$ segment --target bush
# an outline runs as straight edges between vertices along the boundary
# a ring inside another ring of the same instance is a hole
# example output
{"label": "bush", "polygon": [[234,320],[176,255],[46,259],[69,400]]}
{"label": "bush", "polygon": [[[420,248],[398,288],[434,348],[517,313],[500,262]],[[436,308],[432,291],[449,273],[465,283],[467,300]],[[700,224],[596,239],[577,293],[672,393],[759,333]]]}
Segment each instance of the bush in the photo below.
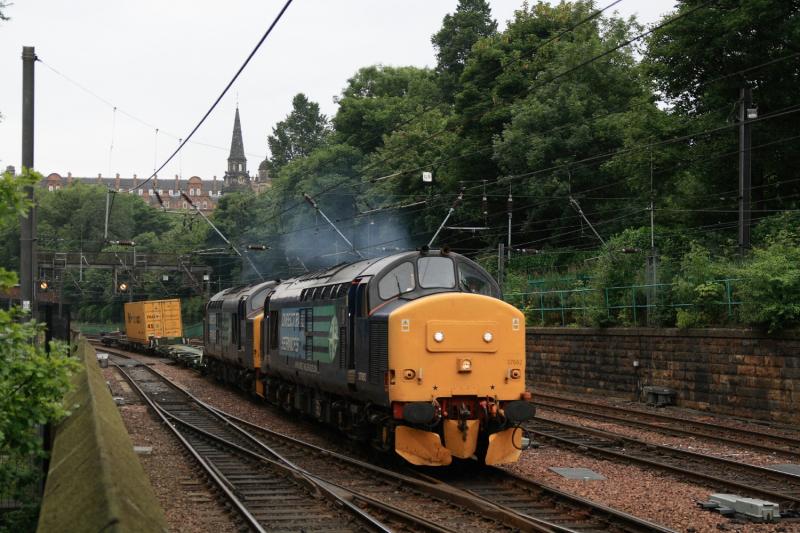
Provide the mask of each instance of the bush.
{"label": "bush", "polygon": [[787,231],[780,231],[777,236],[769,238],[767,247],[753,250],[751,260],[741,267],[739,275],[743,278],[739,285],[739,295],[742,300],[740,312],[741,319],[748,324],[766,328],[771,333],[800,323],[800,249],[795,242],[796,236]]}
{"label": "bush", "polygon": [[725,292],[725,283],[716,280],[730,277],[733,273],[730,264],[713,260],[708,249],[696,243],[692,243],[689,251],[685,253],[681,261],[680,271],[675,280],[673,292],[678,303],[691,305],[689,307],[679,308],[676,313],[676,324],[679,328],[702,327],[717,324],[722,324],[728,321],[727,309],[724,304]]}
{"label": "bush", "polygon": [[[595,327],[606,327],[616,325],[633,326],[639,321],[639,316],[634,320],[632,309],[628,307],[609,311],[606,306],[606,296],[605,289],[608,289],[608,303],[610,307],[632,305],[634,296],[629,289],[612,289],[616,287],[627,287],[633,285],[642,285],[646,283],[646,267],[650,244],[650,229],[642,228],[628,229],[610,238],[606,243],[600,256],[596,258],[591,274],[593,287],[598,288],[587,299],[591,306],[586,321]],[[643,292],[637,291],[635,295],[637,306],[645,302],[641,301]],[[665,271],[669,269],[669,261],[662,259],[660,268]]]}

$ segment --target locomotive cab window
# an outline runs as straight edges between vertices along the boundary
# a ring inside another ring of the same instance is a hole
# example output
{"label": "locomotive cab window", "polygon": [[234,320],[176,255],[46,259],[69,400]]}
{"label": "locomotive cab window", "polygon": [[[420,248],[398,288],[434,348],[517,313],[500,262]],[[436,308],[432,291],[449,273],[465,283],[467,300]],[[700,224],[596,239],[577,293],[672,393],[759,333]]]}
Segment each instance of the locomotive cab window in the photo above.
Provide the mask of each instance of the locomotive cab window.
{"label": "locomotive cab window", "polygon": [[418,260],[419,281],[422,288],[453,288],[455,285],[455,273],[453,259],[446,257],[423,257]]}
{"label": "locomotive cab window", "polygon": [[490,296],[497,296],[490,281],[486,276],[477,269],[466,263],[459,263],[458,267],[459,273],[459,287],[462,291]]}
{"label": "locomotive cab window", "polygon": [[379,281],[378,288],[381,299],[386,300],[407,292],[413,291],[415,287],[414,265],[410,262],[405,262],[398,265],[391,270]]}

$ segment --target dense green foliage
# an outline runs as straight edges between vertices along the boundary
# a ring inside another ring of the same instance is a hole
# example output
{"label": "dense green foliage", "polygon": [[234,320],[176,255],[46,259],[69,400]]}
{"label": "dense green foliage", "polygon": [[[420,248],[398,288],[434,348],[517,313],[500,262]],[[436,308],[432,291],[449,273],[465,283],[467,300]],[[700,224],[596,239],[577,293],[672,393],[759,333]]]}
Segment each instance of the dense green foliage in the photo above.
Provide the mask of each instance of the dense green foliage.
{"label": "dense green foliage", "polygon": [[497,30],[497,23],[492,19],[491,10],[486,0],[460,0],[455,13],[446,15],[440,31],[433,35],[431,40],[436,50],[437,62],[436,72],[443,92],[451,101],[460,86],[460,78],[471,52],[473,46],[481,39],[494,35]]}
{"label": "dense green foliage", "polygon": [[[22,503],[22,509],[5,516],[0,523],[0,531],[30,529],[35,523],[38,506],[36,486],[40,478],[39,461],[44,457],[41,428],[45,424],[56,421],[66,413],[61,401],[70,386],[69,376],[78,366],[78,362],[68,358],[68,348],[65,343],[53,342],[48,346],[43,346],[44,326],[32,320],[16,306],[9,309],[0,309],[0,413],[0,497],[14,499]],[[0,227],[14,224],[18,216],[25,213],[30,204],[24,191],[24,187],[34,185],[40,176],[26,169],[21,176],[15,177],[6,172],[0,179]],[[0,291],[9,290],[17,281],[16,274],[0,267]]]}
{"label": "dense green foliage", "polygon": [[268,145],[271,153],[270,164],[271,172],[276,173],[292,160],[308,156],[315,149],[323,145],[329,132],[328,122],[326,117],[319,112],[319,105],[314,102],[310,102],[304,94],[300,93],[295,96],[292,102],[292,111],[284,121],[280,121],[273,129],[273,134],[268,137]]}

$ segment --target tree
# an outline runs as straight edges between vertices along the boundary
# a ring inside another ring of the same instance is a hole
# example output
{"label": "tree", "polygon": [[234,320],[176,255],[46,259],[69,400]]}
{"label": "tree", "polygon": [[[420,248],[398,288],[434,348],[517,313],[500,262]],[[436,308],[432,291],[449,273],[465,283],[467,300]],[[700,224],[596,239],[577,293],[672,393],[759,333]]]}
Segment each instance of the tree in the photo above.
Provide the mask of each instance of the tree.
{"label": "tree", "polygon": [[[597,204],[592,198],[581,198],[578,194],[606,183],[623,181],[613,194],[592,195],[603,197],[632,193],[623,179],[630,176],[609,165],[608,154],[649,139],[661,115],[630,47],[582,64],[627,40],[637,27],[634,22],[613,17],[585,20],[596,10],[591,2],[564,2],[553,6],[541,3],[517,11],[504,34],[479,41],[473,48],[462,77],[462,89],[456,97],[456,111],[465,145],[473,152],[460,159],[459,178],[466,180],[493,180],[498,176],[519,176],[510,181],[512,194],[529,198],[526,204],[516,202],[514,218],[518,242],[523,241],[538,249],[548,244],[576,246],[598,243],[593,235],[570,206],[569,195],[579,196],[583,210],[599,218],[614,218],[625,204],[615,203]],[[505,217],[502,195],[509,194],[507,184],[491,190],[498,198],[488,211],[496,214],[495,224]],[[622,228],[601,228],[606,235]],[[493,154],[481,149],[487,145],[493,146]],[[564,75],[571,67],[580,65],[571,73]],[[630,220],[624,220],[620,227],[627,227]]]}
{"label": "tree", "polygon": [[495,34],[497,30],[497,23],[492,19],[491,10],[486,0],[459,0],[455,13],[446,15],[443,20],[442,28],[430,38],[436,51],[437,63],[436,71],[444,94],[451,102],[459,84],[459,80],[473,45],[481,39]]}
{"label": "tree", "polygon": [[269,198],[269,206],[261,210],[262,221],[251,225],[248,235],[258,242],[269,242],[275,249],[269,258],[280,261],[282,268],[288,263],[300,261],[309,269],[331,265],[349,258],[345,255],[331,255],[346,251],[347,247],[316,212],[304,202],[303,193],[309,193],[318,203],[321,209],[347,233],[351,231],[360,181],[356,168],[361,159],[360,150],[345,144],[331,144],[318,148],[307,157],[294,160],[282,170],[275,184],[275,195]]}
{"label": "tree", "polygon": [[[654,33],[649,39],[644,65],[675,115],[690,118],[711,128],[735,124],[741,87],[751,87],[760,119],[796,105],[797,88],[800,80],[800,4],[796,1],[768,0],[722,0],[705,5],[699,0],[678,1],[676,12],[667,16],[686,15]],[[701,226],[736,221],[738,156],[738,130],[733,127],[703,140],[706,149],[692,158],[697,162],[685,166],[686,179],[681,182],[683,209],[706,210],[684,220],[689,224]],[[754,123],[752,127],[752,164],[753,208],[766,210],[796,207],[796,199],[800,191],[796,170],[800,164],[800,146],[794,139],[797,132],[797,114],[790,114]],[[710,211],[732,211],[727,218]]]}
{"label": "tree", "polygon": [[337,142],[349,144],[366,153],[371,152],[383,144],[384,136],[388,135],[427,108],[434,107],[441,101],[441,95],[437,86],[435,73],[428,69],[422,69],[415,67],[393,67],[377,65],[361,68],[348,82],[337,101],[339,109],[333,120]]}
{"label": "tree", "polygon": [[[18,499],[24,502],[23,515],[30,523],[9,525],[15,518],[4,517],[5,525],[0,521],[0,530],[17,528],[32,529],[35,524],[37,502],[30,501],[29,483],[36,480],[36,473],[31,466],[30,458],[43,457],[42,441],[38,433],[38,426],[60,419],[66,412],[61,402],[70,385],[69,375],[80,366],[77,361],[69,359],[66,343],[53,342],[47,347],[33,343],[43,332],[44,326],[33,320],[17,306],[8,310],[0,309],[0,375],[0,498]],[[33,186],[41,176],[25,169],[20,177],[5,172],[0,180],[0,224],[7,224],[26,212],[30,204],[24,190],[26,186]],[[0,290],[9,290],[17,281],[17,274],[0,268]]]}
{"label": "tree", "polygon": [[303,93],[299,93],[292,99],[292,110],[285,120],[278,123],[273,129],[273,134],[268,137],[268,145],[271,153],[270,164],[270,172],[274,176],[287,164],[292,160],[309,155],[314,149],[324,144],[330,133],[330,128],[327,117],[321,114],[317,103],[309,101]]}

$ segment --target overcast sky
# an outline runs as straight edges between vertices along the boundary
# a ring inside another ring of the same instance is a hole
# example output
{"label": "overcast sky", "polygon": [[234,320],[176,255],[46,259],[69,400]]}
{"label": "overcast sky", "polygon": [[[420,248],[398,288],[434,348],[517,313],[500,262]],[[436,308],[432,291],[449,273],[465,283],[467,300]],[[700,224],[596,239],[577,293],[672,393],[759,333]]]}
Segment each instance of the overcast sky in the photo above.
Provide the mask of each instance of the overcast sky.
{"label": "overcast sky", "polygon": [[[52,172],[82,176],[149,176],[177,146],[178,140],[191,130],[231,78],[280,9],[285,0],[140,0],[135,2],[119,0],[16,0],[4,10],[11,20],[0,23],[0,170],[9,165],[20,166],[21,140],[21,47],[34,45],[41,62],[36,64],[35,168],[46,175]],[[237,99],[240,110],[248,168],[253,174],[267,153],[266,140],[273,126],[290,112],[292,96],[301,91],[318,103],[329,117],[337,111],[333,100],[357,69],[370,64],[432,66],[436,63],[429,37],[441,27],[442,17],[455,9],[458,0],[296,0],[235,85],[179,156],[160,173],[161,177],[197,175],[205,179],[224,175]],[[615,7],[622,16],[636,15],[641,23],[652,23],[673,9],[674,0],[624,0]],[[502,30],[522,0],[490,0],[493,13]]]}

